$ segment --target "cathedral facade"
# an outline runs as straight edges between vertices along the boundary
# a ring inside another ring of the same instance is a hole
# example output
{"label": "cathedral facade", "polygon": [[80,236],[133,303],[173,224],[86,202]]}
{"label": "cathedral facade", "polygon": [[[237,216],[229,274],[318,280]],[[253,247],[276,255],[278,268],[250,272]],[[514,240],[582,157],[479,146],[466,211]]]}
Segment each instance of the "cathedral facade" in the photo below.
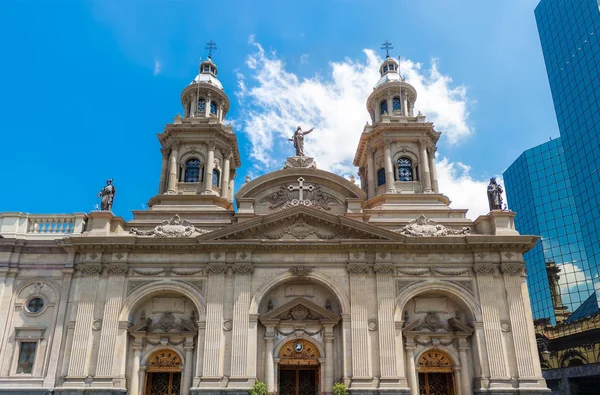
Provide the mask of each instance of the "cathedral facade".
{"label": "cathedral facade", "polygon": [[466,210],[448,208],[450,200],[439,191],[434,160],[439,134],[422,114],[413,114],[418,92],[399,75],[397,62],[389,57],[381,64],[380,77],[366,103],[373,122],[364,127],[355,155],[361,187],[343,177],[318,169],[316,160],[302,155],[289,157],[281,169],[245,182],[234,195],[234,179],[241,162],[235,132],[224,123],[230,104],[217,75],[219,70],[210,57],[201,64],[199,74],[181,93],[182,112],[158,136],[163,150],[158,194],[150,199],[147,210],[134,211],[130,222],[106,210],[85,214],[37,215],[0,212],[0,394],[127,394],[132,395],[247,394],[257,381],[264,382],[269,392],[284,395],[314,395],[331,392],[335,383],[344,383],[352,394],[466,395],[475,393],[536,394],[548,391],[540,368],[522,255],[536,244],[537,237],[519,235],[514,226],[514,212],[495,210],[473,221],[465,217]]}

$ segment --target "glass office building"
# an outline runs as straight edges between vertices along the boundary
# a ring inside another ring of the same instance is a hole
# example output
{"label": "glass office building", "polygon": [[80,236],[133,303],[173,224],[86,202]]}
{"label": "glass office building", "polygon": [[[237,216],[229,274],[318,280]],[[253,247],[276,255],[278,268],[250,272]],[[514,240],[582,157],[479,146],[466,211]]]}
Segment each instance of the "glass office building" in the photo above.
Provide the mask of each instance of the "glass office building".
{"label": "glass office building", "polygon": [[564,151],[564,162],[569,172],[574,201],[581,227],[581,233],[590,269],[590,274],[596,282],[600,269],[600,80],[600,0],[542,0],[535,9],[535,15]]}
{"label": "glass office building", "polygon": [[[553,306],[546,263],[552,260],[560,268],[558,286],[566,315],[577,312],[576,316],[593,314],[598,311],[594,290],[593,275],[590,269],[583,242],[582,234],[572,187],[572,178],[565,160],[561,139],[556,139],[526,151],[503,173],[509,208],[517,213],[515,220],[516,227],[521,234],[533,234],[541,236],[540,242],[524,256],[528,273],[527,279],[532,305],[534,319],[549,318],[552,324],[556,324],[555,310],[558,306]],[[588,311],[589,305],[583,303],[591,297],[593,298],[592,311]]]}

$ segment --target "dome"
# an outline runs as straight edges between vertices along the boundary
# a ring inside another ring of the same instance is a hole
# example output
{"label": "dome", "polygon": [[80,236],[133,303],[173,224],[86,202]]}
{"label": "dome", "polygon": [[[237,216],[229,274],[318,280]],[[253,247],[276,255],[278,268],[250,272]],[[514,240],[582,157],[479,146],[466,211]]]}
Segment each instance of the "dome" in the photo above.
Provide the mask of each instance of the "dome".
{"label": "dome", "polygon": [[190,84],[191,85],[195,83],[205,83],[210,84],[222,90],[224,89],[221,83],[217,78],[218,69],[210,57],[203,61],[200,65],[199,69],[199,73]]}

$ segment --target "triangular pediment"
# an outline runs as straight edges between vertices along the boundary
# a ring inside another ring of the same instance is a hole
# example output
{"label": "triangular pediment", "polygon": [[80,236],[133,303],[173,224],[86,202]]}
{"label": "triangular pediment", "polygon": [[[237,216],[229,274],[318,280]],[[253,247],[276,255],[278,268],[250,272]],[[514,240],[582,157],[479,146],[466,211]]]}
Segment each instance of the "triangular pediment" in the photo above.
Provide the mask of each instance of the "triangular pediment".
{"label": "triangular pediment", "polygon": [[311,241],[328,240],[363,239],[387,241],[402,241],[406,237],[394,232],[338,215],[332,214],[306,207],[298,207],[283,211],[257,217],[238,224],[225,227],[198,237],[199,240],[288,240],[292,241],[299,240]]}
{"label": "triangular pediment", "polygon": [[265,313],[260,316],[261,323],[272,323],[284,321],[315,321],[335,323],[341,319],[339,315],[316,304],[304,298],[300,297],[290,301],[275,309]]}

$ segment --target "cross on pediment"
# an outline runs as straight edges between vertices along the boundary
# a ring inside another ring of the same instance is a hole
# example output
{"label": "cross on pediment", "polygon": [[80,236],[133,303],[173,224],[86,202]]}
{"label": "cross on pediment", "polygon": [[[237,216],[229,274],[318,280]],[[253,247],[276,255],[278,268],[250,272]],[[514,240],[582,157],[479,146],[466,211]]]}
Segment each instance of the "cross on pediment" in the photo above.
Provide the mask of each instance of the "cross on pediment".
{"label": "cross on pediment", "polygon": [[299,200],[301,201],[305,200],[303,198],[303,191],[305,190],[309,191],[309,192],[314,190],[314,186],[312,185],[304,185],[304,179],[305,178],[302,177],[298,178],[298,185],[289,185],[287,189],[291,192],[295,191],[299,191]]}

